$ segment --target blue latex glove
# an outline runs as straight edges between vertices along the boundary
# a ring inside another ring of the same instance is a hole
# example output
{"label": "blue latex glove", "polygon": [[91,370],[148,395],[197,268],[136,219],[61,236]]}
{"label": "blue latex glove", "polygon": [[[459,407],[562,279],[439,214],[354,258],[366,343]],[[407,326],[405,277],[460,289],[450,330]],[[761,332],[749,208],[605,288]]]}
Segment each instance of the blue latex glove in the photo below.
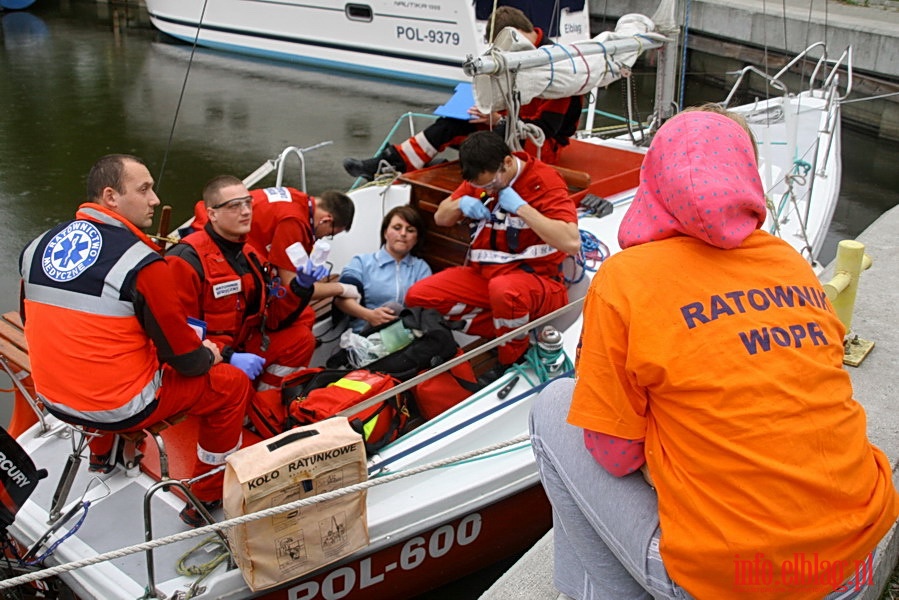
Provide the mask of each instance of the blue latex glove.
{"label": "blue latex glove", "polygon": [[507,212],[513,214],[517,214],[517,211],[523,206],[527,204],[517,192],[509,186],[499,191],[498,197],[500,206]]}
{"label": "blue latex glove", "polygon": [[488,219],[491,214],[490,210],[484,205],[482,201],[471,196],[465,195],[460,198],[459,206],[464,215],[472,219],[479,220]]}
{"label": "blue latex glove", "polygon": [[[311,261],[307,261],[306,265],[297,269],[296,274],[296,280],[299,286],[306,289],[311,288],[315,282],[316,282],[328,275],[328,269],[325,265],[321,265],[313,269],[311,265]],[[308,273],[307,269],[312,271]]]}
{"label": "blue latex glove", "polygon": [[235,352],[230,359],[230,364],[236,367],[245,373],[250,380],[254,380],[263,370],[265,359],[260,356],[250,353],[241,353]]}

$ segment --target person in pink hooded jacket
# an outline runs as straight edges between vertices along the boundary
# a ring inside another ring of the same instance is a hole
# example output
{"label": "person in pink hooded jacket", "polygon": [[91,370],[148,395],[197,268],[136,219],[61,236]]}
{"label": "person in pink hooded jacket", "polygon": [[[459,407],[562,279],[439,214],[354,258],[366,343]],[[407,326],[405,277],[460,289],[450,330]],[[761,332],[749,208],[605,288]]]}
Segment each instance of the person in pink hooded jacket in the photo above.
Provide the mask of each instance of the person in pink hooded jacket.
{"label": "person in pink hooded jacket", "polygon": [[889,459],[867,440],[865,410],[853,399],[851,381],[842,366],[844,329],[809,264],[786,242],[760,229],[767,214],[752,135],[740,118],[720,110],[681,112],[659,129],[643,162],[640,187],[619,228],[620,251],[602,264],[587,295],[575,379],[549,386],[537,399],[531,415],[532,441],[541,477],[554,509],[555,585],[572,598],[737,598],[844,599],[858,596],[872,580],[873,552],[899,513]]}

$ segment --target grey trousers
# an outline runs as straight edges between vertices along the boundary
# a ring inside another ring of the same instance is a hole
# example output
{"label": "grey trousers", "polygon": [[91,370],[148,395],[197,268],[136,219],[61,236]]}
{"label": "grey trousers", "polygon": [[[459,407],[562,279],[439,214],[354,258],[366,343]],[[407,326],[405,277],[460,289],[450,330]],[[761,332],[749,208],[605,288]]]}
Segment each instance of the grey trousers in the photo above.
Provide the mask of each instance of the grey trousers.
{"label": "grey trousers", "polygon": [[577,600],[625,600],[654,598],[689,599],[689,595],[669,578],[658,551],[659,531],[658,505],[655,492],[645,481],[639,472],[620,478],[611,475],[597,463],[584,446],[583,429],[569,425],[566,421],[574,380],[563,379],[548,385],[535,400],[530,421],[531,440],[541,480],[553,507],[554,545],[554,584],[559,591]]}
{"label": "grey trousers", "polygon": [[[566,420],[574,384],[574,379],[562,379],[547,386],[535,400],[530,419],[531,440],[541,480],[553,507],[554,543],[554,585],[561,592],[576,600],[691,599],[690,595],[670,579],[659,553],[659,521],[657,496],[639,472],[620,478],[611,475],[597,463],[584,446],[583,429],[568,424]],[[847,600],[860,596],[865,589],[851,588],[827,595],[826,600]]]}

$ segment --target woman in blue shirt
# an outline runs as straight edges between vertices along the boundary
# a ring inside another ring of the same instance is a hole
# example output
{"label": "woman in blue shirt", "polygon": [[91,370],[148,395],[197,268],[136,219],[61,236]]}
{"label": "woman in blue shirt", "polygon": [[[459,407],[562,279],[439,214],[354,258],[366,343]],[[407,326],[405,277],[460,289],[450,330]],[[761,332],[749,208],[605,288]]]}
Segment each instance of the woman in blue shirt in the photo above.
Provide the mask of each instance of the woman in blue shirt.
{"label": "woman in blue shirt", "polygon": [[338,281],[356,286],[361,294],[361,299],[335,298],[336,307],[352,318],[351,327],[357,333],[368,326],[375,326],[395,320],[403,304],[407,290],[416,282],[431,275],[431,269],[425,261],[417,256],[420,252],[419,238],[424,232],[422,219],[416,210],[406,204],[394,208],[387,213],[381,224],[381,248],[376,252],[354,256],[342,271]]}

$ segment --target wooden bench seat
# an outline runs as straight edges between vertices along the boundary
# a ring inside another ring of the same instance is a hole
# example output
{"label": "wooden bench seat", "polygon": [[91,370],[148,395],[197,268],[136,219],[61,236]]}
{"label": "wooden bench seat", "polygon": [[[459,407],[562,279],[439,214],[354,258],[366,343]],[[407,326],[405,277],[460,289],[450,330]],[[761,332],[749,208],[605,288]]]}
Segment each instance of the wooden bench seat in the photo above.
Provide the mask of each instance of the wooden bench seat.
{"label": "wooden bench seat", "polygon": [[[20,314],[16,312],[6,312],[0,319],[0,357],[16,379],[33,399],[37,399],[31,375],[31,368],[28,347]],[[14,406],[11,420],[6,429],[14,437],[20,434],[37,421],[37,417],[20,389],[14,384],[13,388],[14,398]]]}

